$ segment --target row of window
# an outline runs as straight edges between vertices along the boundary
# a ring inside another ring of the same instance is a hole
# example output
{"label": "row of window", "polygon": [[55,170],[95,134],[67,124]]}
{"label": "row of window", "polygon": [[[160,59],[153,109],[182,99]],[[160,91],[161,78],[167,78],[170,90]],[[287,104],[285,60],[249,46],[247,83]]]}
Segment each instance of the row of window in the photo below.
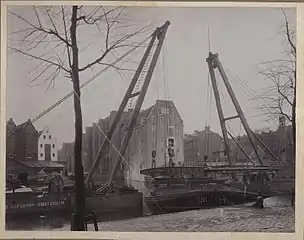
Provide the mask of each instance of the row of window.
{"label": "row of window", "polygon": [[[55,148],[55,144],[52,144],[52,148]],[[40,147],[43,148],[43,144],[40,144]]]}
{"label": "row of window", "polygon": [[172,115],[173,111],[172,107],[167,108],[163,108],[159,107],[159,114],[168,114]]}
{"label": "row of window", "polygon": [[[133,151],[132,156],[133,156],[141,151],[139,150],[138,150],[134,152]],[[180,152],[178,147],[176,150],[177,154],[178,153]],[[161,148],[161,152],[164,153],[164,148]],[[143,153],[144,151],[142,148],[141,152]]]}
{"label": "row of window", "polygon": [[[40,153],[40,156],[43,157],[43,153]],[[55,157],[55,153],[53,153],[52,156]]]}
{"label": "row of window", "polygon": [[[43,138],[46,139],[46,135],[43,135]],[[49,139],[51,139],[51,135],[49,135]]]}

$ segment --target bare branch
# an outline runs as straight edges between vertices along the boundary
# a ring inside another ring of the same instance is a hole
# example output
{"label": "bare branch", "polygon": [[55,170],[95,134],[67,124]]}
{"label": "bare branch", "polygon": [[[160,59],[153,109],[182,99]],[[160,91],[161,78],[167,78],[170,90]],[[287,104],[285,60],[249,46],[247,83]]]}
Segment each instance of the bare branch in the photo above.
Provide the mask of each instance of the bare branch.
{"label": "bare branch", "polygon": [[291,36],[293,32],[294,31],[290,32],[290,29],[289,24],[285,11],[284,12],[283,8],[280,9],[282,10],[284,17],[285,21],[286,35],[288,42],[292,49],[292,53],[295,58],[296,56],[296,47],[291,38]]}
{"label": "bare branch", "polygon": [[[40,26],[38,27],[33,24],[24,18],[19,15],[15,13],[10,11],[9,13],[13,15],[27,23],[33,28],[33,31],[40,31],[48,34],[53,35],[58,38],[58,39],[62,41],[69,46],[71,46],[71,44],[59,35],[60,34],[54,31],[55,30],[43,28],[39,19],[38,21]],[[38,19],[40,18],[39,17],[36,11],[35,9],[35,11],[36,15]]]}
{"label": "bare branch", "polygon": [[67,72],[68,74],[69,72],[69,70],[59,64],[44,58],[37,56],[35,56],[29,53],[22,51],[22,50],[11,47],[7,47],[10,49],[16,52],[18,52],[24,55],[33,59],[35,59],[48,63],[61,69]]}
{"label": "bare branch", "polygon": [[77,18],[77,21],[83,20],[86,24],[95,24],[96,22],[101,20],[111,13],[117,10],[118,9],[122,8],[121,7],[117,7],[109,10],[100,15],[95,18],[94,17],[97,12],[98,14],[98,12],[102,7],[103,6],[99,6],[99,8],[98,6],[95,10],[94,9],[92,14],[88,14],[92,16],[87,16],[83,15]]}
{"label": "bare branch", "polygon": [[129,45],[119,45],[119,44],[124,42],[140,33],[147,28],[145,27],[142,28],[130,34],[125,35],[125,36],[118,40],[111,46],[103,52],[101,56],[95,60],[83,67],[79,69],[80,72],[86,70],[86,69],[91,67],[98,63],[99,63],[106,57],[108,53],[114,49],[120,48],[122,47],[131,46]]}
{"label": "bare branch", "polygon": [[106,63],[97,63],[104,66],[109,66],[115,68],[116,70],[125,71],[135,72],[136,70],[128,68],[124,68],[118,67],[114,65]]}

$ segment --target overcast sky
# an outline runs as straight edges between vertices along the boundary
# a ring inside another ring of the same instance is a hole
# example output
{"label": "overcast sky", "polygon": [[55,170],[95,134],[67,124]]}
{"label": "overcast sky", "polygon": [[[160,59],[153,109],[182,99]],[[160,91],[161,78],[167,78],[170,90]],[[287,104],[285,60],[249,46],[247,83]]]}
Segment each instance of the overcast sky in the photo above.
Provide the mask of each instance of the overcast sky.
{"label": "overcast sky", "polygon": [[[211,51],[219,53],[219,56],[252,129],[274,127],[278,122],[265,122],[265,118],[257,111],[258,103],[249,100],[265,90],[269,85],[258,72],[260,63],[267,60],[281,59],[287,47],[286,41],[281,32],[284,20],[281,10],[277,8],[176,8],[167,7],[161,8],[135,7],[126,9],[126,15],[137,23],[136,27],[150,23],[154,27],[160,26],[168,19],[171,23],[166,38],[164,47],[160,57],[143,107],[146,108],[154,104],[156,100],[169,98],[173,100],[184,122],[184,133],[190,133],[197,129],[203,129],[206,123],[211,125],[211,129],[216,132],[221,132],[213,95],[212,94],[211,115],[209,120],[207,97],[208,73],[206,58],[208,54],[208,27],[210,34],[210,41]],[[37,115],[56,101],[72,90],[72,83],[62,75],[57,77],[54,85],[46,91],[47,85],[42,77],[34,83],[30,83],[34,75],[33,68],[40,62],[31,60],[20,54],[8,54],[7,89],[7,120],[11,117],[19,124]],[[99,119],[107,117],[112,109],[116,111],[132,76],[132,72],[124,72],[123,76],[113,69],[101,75],[82,91],[83,125],[88,126]],[[72,141],[74,136],[74,119],[72,99],[69,99],[34,124],[39,131],[48,125],[59,142]],[[80,28],[79,37],[82,46],[87,46],[81,54],[80,63],[84,64],[100,54],[102,47],[103,39],[96,35],[91,28]],[[221,78],[217,75],[220,87],[225,115],[229,116],[235,113],[224,90]],[[27,24],[13,16],[9,14],[8,21],[8,31],[12,32],[26,28]],[[31,7],[14,7],[9,10],[15,12],[32,21],[36,21]],[[81,74],[81,81],[84,82],[103,68],[97,65],[94,69]],[[285,9],[290,22],[294,26],[296,19],[296,9]],[[143,53],[144,49],[139,49],[133,55],[137,62]],[[240,124],[238,120],[234,120],[230,125],[235,129],[239,129]],[[18,35],[14,35],[12,39],[18,39]],[[145,38],[139,36],[137,40]]]}

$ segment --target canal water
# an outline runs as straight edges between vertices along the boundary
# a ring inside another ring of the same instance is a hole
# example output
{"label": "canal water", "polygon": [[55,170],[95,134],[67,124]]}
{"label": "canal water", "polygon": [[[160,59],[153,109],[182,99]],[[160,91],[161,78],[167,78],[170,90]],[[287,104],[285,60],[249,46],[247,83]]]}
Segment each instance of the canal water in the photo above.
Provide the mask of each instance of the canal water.
{"label": "canal water", "polygon": [[[295,208],[291,206],[290,197],[273,197],[264,200],[265,209],[256,209],[251,207],[252,203],[241,205],[218,208],[197,210],[159,215],[154,215],[131,219],[103,222],[99,223],[99,231],[145,232],[149,231],[158,232],[231,232],[295,232]],[[6,222],[6,230],[13,230],[66,231],[70,231],[70,225],[66,220],[53,218],[54,219],[41,219],[37,222],[23,221]],[[93,231],[93,226],[90,226],[88,230]]]}

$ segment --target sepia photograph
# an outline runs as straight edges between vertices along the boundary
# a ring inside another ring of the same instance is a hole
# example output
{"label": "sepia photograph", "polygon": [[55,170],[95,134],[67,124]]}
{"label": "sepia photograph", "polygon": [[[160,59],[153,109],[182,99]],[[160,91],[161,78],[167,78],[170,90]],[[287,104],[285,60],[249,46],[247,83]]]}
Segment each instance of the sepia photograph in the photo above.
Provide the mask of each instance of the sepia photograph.
{"label": "sepia photograph", "polygon": [[5,214],[5,231],[178,232],[252,232],[295,233],[296,113],[296,66],[297,47],[296,43],[297,7],[179,7],[133,6],[125,4],[68,5],[28,5],[20,3],[7,6],[6,109]]}

